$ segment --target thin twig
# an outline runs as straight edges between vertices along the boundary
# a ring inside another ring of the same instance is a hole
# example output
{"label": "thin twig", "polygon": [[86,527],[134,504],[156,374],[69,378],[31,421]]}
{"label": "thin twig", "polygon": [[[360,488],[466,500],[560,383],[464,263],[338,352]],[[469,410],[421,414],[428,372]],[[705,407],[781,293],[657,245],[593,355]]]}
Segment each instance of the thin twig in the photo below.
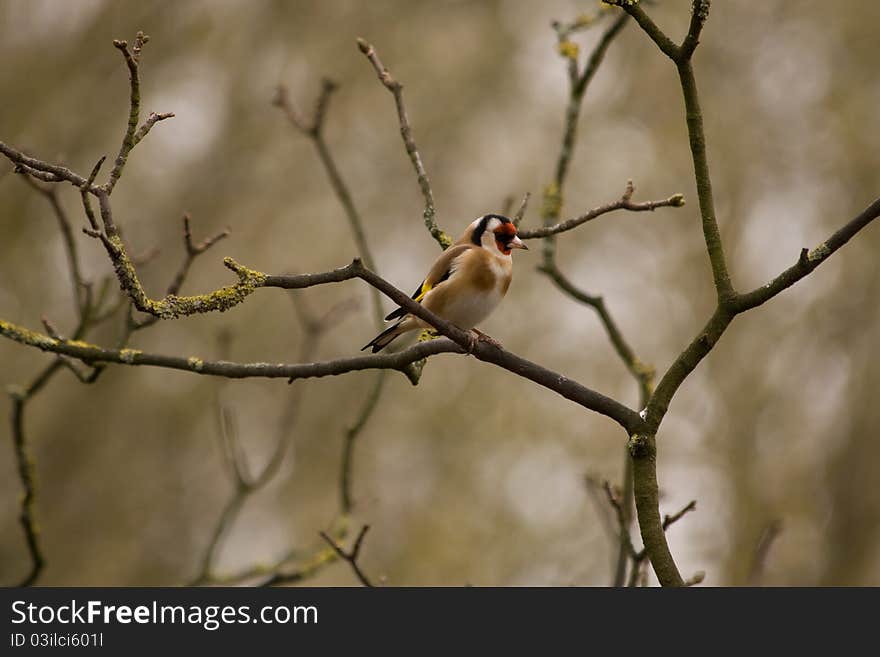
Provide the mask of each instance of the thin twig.
{"label": "thin twig", "polygon": [[515,226],[518,227],[522,221],[525,215],[531,195],[531,192],[526,192],[524,195],[519,207],[512,220]]}
{"label": "thin twig", "polygon": [[584,477],[585,487],[590,498],[599,516],[601,523],[609,538],[616,543],[620,538],[616,525],[616,521],[612,520],[607,498],[607,494],[604,489],[604,481],[600,481],[596,476],[588,474]]}
{"label": "thin twig", "polygon": [[[305,119],[290,100],[287,90],[283,85],[278,87],[273,103],[283,111],[291,124],[310,139],[315,147],[333,190],[344,209],[358,250],[368,268],[378,272],[367,240],[363,221],[358,211],[348,186],[345,182],[324,138],[324,126],[330,99],[337,86],[330,80],[324,78],[311,120]],[[377,408],[386,379],[386,371],[379,370],[352,426],[347,429],[344,435],[340,474],[340,500],[343,515],[350,513],[353,507],[352,476],[355,445],[358,437]],[[378,288],[371,288],[375,324],[379,330],[384,324],[384,313]]]}
{"label": "thin twig", "polygon": [[370,587],[374,586],[365,574],[357,561],[362,545],[365,536],[369,529],[369,525],[364,525],[360,531],[355,541],[351,551],[346,551],[333,539],[324,532],[320,532],[320,535],[336,553],[341,559],[347,562],[363,586]]}
{"label": "thin twig", "polygon": [[[285,87],[279,86],[273,101],[285,114],[291,124],[310,139],[315,147],[331,186],[345,213],[361,258],[371,270],[378,271],[366,237],[363,221],[358,211],[349,188],[344,180],[323,136],[323,129],[330,98],[337,87],[331,80],[323,79],[322,90],[315,105],[315,110],[311,120],[306,120],[294,106]],[[372,290],[372,298],[376,328],[383,326],[383,313],[380,296],[377,290]]]}
{"label": "thin twig", "polygon": [[696,509],[696,500],[691,500],[688,504],[675,514],[671,515],[664,515],[662,526],[663,530],[665,531],[673,524],[682,518],[687,513]]}
{"label": "thin twig", "polygon": [[339,483],[340,491],[340,501],[342,513],[347,514],[351,513],[354,507],[353,486],[354,450],[357,439],[366,426],[368,422],[378,405],[387,378],[385,370],[380,370],[377,374],[357,417],[352,425],[347,429],[343,438],[343,444]]}
{"label": "thin twig", "polygon": [[37,183],[28,175],[24,175],[23,180],[33,189],[46,199],[50,205],[56,218],[61,235],[64,242],[73,292],[73,300],[77,316],[81,318],[85,310],[85,291],[86,283],[81,271],[77,249],[77,245],[73,235],[73,228],[66,212],[61,204],[55,187],[45,187]]}
{"label": "thin twig", "polygon": [[[254,474],[248,464],[245,451],[239,439],[232,409],[218,404],[219,429],[222,451],[232,476],[234,491],[221,511],[202,559],[199,572],[191,585],[214,584],[227,578],[215,576],[214,567],[221,545],[247,499],[270,483],[278,473],[289,446],[289,434],[298,419],[305,388],[298,385],[285,399],[271,455],[260,471]],[[321,339],[329,330],[338,325],[343,314],[355,308],[352,303],[345,301],[332,307],[321,317],[314,316],[305,310],[301,302],[294,305],[303,333],[298,357],[300,361],[310,361],[316,352]],[[226,354],[221,352],[221,356],[225,358]]]}
{"label": "thin twig", "polygon": [[626,195],[618,200],[595,208],[580,216],[552,225],[518,231],[518,236],[524,239],[546,238],[575,228],[602,215],[618,210],[626,210],[634,212],[652,211],[658,208],[667,207],[682,207],[685,202],[682,194],[675,194],[665,199],[636,203],[632,202]]}
{"label": "thin twig", "polygon": [[386,67],[382,64],[374,47],[359,37],[356,44],[372,65],[380,81],[393,95],[398,115],[400,130],[406,151],[416,172],[419,186],[425,202],[423,215],[425,224],[431,235],[443,249],[448,248],[453,242],[452,238],[438,227],[436,220],[436,212],[432,189],[420,154],[413,137],[403,98],[403,87],[401,83],[394,79]]}
{"label": "thin twig", "polygon": [[[569,84],[569,98],[566,106],[562,137],[553,182],[545,189],[542,213],[544,227],[533,234],[543,237],[543,264],[538,268],[550,277],[560,290],[576,300],[589,305],[596,311],[617,353],[639,384],[640,408],[644,408],[653,386],[653,368],[642,363],[629,345],[607,309],[601,296],[588,295],[575,287],[561,272],[556,260],[556,234],[578,226],[606,212],[632,207],[633,184],[629,180],[620,201],[596,209],[578,218],[564,222],[559,222],[570,163],[574,153],[579,118],[586,92],[612,43],[624,28],[629,16],[622,11],[610,26],[606,28],[580,71],[578,62],[579,48],[569,38],[572,33],[591,26],[597,22],[597,16],[577,20],[569,24],[553,23],[557,33],[559,53],[566,59]],[[615,534],[618,545],[612,585],[624,586],[627,566],[632,559],[633,549],[629,530],[633,515],[633,495],[632,464],[629,453],[625,452],[622,495],[617,510],[620,528]],[[680,205],[685,201],[680,194],[666,199],[669,205]],[[633,565],[632,577],[638,577],[639,563]],[[532,231],[519,231],[520,236],[530,237]],[[643,210],[660,206],[648,204]]]}
{"label": "thin twig", "polygon": [[781,520],[773,520],[766,525],[760,535],[755,548],[747,580],[750,586],[758,586],[763,578],[769,553],[772,546],[781,534],[783,529],[783,524]]}
{"label": "thin twig", "polygon": [[107,195],[111,194],[121,175],[131,151],[146,135],[156,122],[173,117],[174,113],[151,113],[143,125],[138,129],[141,102],[140,93],[139,60],[143,47],[149,40],[149,36],[139,31],[136,36],[134,44],[130,52],[127,41],[114,39],[113,44],[122,54],[128,69],[130,85],[130,103],[129,116],[126,128],[119,151],[107,181],[102,188]]}

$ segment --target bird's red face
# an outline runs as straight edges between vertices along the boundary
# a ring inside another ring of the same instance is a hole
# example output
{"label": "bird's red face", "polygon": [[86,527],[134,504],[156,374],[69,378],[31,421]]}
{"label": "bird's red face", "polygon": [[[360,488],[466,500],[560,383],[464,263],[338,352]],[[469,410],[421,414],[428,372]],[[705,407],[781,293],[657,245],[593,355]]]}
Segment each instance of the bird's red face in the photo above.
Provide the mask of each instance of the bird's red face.
{"label": "bird's red face", "polygon": [[493,232],[495,237],[495,244],[499,251],[505,255],[509,255],[515,248],[528,250],[528,247],[521,241],[517,235],[516,227],[510,222],[501,223]]}

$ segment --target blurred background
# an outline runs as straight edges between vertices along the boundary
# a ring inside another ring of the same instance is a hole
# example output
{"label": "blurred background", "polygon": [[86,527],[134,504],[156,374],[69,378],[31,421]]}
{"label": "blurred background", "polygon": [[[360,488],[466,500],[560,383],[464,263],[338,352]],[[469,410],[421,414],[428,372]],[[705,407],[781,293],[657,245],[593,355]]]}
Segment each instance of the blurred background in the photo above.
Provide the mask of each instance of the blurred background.
{"label": "blurred background", "polygon": [[[197,240],[230,226],[232,235],[198,260],[182,292],[201,293],[231,282],[223,255],[268,273],[322,271],[346,264],[357,254],[348,224],[308,139],[294,131],[270,100],[282,82],[297,105],[309,112],[325,75],[338,82],[324,133],[359,208],[381,275],[409,291],[439,251],[421,223],[422,199],[402,145],[392,99],[354,43],[359,35],[371,42],[404,88],[412,127],[434,189],[440,226],[456,235],[476,216],[502,210],[506,196],[534,193],[524,226],[539,224],[540,196],[558,155],[568,80],[550,23],[597,11],[594,1],[498,2],[186,2],[5,0],[0,5],[0,140],[86,174],[101,154],[115,155],[128,116],[127,71],[111,39],[150,34],[141,63],[143,111],[176,112],[136,147],[112,200],[131,252],[161,251],[140,273],[147,291],[160,298],[183,257],[180,216],[189,211]],[[711,585],[880,585],[880,403],[880,257],[880,228],[873,224],[807,279],[763,307],[740,317],[678,393],[658,437],[662,513],[672,513],[696,498],[698,508],[668,530],[670,545],[685,578],[702,569]],[[374,379],[370,372],[308,381],[227,381],[160,369],[113,367],[90,387],[62,371],[27,407],[26,427],[39,487],[36,511],[47,564],[41,585],[178,585],[197,575],[219,514],[233,491],[218,444],[218,403],[232,410],[251,463],[265,463],[296,386],[306,388],[296,419],[280,428],[291,446],[278,477],[246,503],[218,552],[217,575],[276,561],[292,549],[313,550],[338,513],[338,475],[343,439]],[[362,567],[391,585],[602,585],[610,583],[616,548],[584,483],[585,475],[620,483],[625,436],[616,425],[516,376],[470,358],[442,356],[429,360],[419,387],[392,372],[376,411],[356,445],[353,524],[370,523]],[[736,288],[747,290],[764,283],[858,212],[880,194],[877,67],[880,6],[854,1],[755,2],[715,2],[695,60],[721,229]],[[579,286],[604,298],[638,356],[663,372],[711,314],[715,298],[700,226],[680,92],[674,67],[633,23],[614,44],[587,95],[562,217],[617,199],[632,177],[638,201],[685,193],[685,208],[605,216],[559,238],[559,267]],[[483,329],[516,352],[635,407],[639,395],[593,312],[563,296],[536,268],[541,251],[517,253],[512,291]],[[75,324],[65,252],[51,207],[0,161],[0,318],[36,329],[45,314],[64,332]],[[226,331],[228,359],[294,363],[303,336],[286,292],[262,289],[231,312],[163,322],[136,335],[131,346],[148,351],[217,358]],[[323,336],[316,359],[351,356],[376,333],[365,285],[354,281],[297,292],[316,314],[351,298],[361,306]],[[0,466],[0,583],[19,581],[30,565],[18,519],[21,488],[5,420]],[[0,340],[0,384],[24,385],[52,359],[43,353]],[[103,249],[77,230],[84,221],[77,191],[66,185],[59,196],[74,222],[86,277],[97,280],[111,271]],[[690,1],[666,0],[648,10],[677,41],[688,27]],[[346,565],[335,563],[308,581],[317,585],[356,585]],[[126,319],[122,311],[88,338],[112,346]],[[763,535],[778,526],[757,581],[750,575]],[[583,53],[597,41],[602,26],[578,34]]]}

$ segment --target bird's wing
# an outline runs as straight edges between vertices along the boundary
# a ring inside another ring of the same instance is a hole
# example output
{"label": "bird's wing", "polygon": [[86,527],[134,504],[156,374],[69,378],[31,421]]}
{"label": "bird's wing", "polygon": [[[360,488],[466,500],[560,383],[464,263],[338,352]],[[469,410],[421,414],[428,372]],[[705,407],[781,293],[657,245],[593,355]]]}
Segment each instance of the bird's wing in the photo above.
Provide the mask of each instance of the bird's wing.
{"label": "bird's wing", "polygon": [[[453,274],[455,262],[462,254],[474,248],[480,248],[475,245],[469,244],[453,245],[444,251],[434,263],[426,277],[412,295],[412,299],[420,303],[428,292],[448,279]],[[402,317],[408,313],[404,308],[398,308],[384,318],[388,321]]]}

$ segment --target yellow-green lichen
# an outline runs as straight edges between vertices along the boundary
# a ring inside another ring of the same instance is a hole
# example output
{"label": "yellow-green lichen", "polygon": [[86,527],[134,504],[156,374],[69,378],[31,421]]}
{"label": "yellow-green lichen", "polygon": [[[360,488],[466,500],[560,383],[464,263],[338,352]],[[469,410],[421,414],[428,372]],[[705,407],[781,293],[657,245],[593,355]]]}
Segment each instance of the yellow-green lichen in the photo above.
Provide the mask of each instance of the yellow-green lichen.
{"label": "yellow-green lichen", "polygon": [[143,353],[142,351],[134,349],[124,348],[119,353],[119,357],[122,362],[129,364],[133,364],[136,357]]}
{"label": "yellow-green lichen", "polygon": [[578,29],[587,27],[593,24],[598,19],[598,15],[594,14],[586,14],[586,13],[578,16],[573,23],[571,27]]}
{"label": "yellow-green lichen", "polygon": [[174,295],[169,295],[158,301],[149,298],[138,279],[134,266],[126,252],[122,241],[117,235],[108,238],[113,254],[114,268],[121,287],[129,296],[137,309],[163,319],[173,319],[194,314],[215,311],[222,312],[240,303],[258,287],[262,286],[267,278],[266,274],[246,268],[230,258],[224,258],[224,265],[235,272],[239,279],[237,284],[221,288],[213,292],[201,295],[182,297]]}
{"label": "yellow-green lichen", "polygon": [[89,349],[101,349],[97,345],[91,344],[84,341],[76,340],[69,340],[65,342],[66,345],[80,348]]}
{"label": "yellow-green lichen", "polygon": [[[419,385],[418,384],[428,359],[424,358],[408,364],[402,370],[405,375],[413,386]],[[442,336],[432,329],[425,329],[419,332],[417,342],[426,342]]]}
{"label": "yellow-green lichen", "polygon": [[572,60],[576,60],[579,53],[579,48],[578,44],[567,39],[558,43],[558,52],[563,57]]}
{"label": "yellow-green lichen", "polygon": [[29,330],[11,323],[0,320],[0,334],[18,342],[39,348],[43,350],[51,350],[59,344],[59,341],[43,334]]}
{"label": "yellow-green lichen", "polygon": [[817,263],[822,261],[829,256],[831,252],[828,246],[824,242],[812,250],[808,254],[808,258],[809,262],[813,263]]}
{"label": "yellow-green lichen", "polygon": [[555,182],[547,185],[544,190],[542,207],[541,211],[541,215],[544,220],[552,220],[557,218],[561,212],[562,201],[561,192],[559,187]]}
{"label": "yellow-green lichen", "polygon": [[201,372],[204,366],[204,362],[202,359],[195,357],[191,357],[187,359],[188,366],[193,370],[197,372]]}
{"label": "yellow-green lichen", "polygon": [[50,349],[58,345],[58,340],[38,333],[33,333],[33,344],[41,349]]}

